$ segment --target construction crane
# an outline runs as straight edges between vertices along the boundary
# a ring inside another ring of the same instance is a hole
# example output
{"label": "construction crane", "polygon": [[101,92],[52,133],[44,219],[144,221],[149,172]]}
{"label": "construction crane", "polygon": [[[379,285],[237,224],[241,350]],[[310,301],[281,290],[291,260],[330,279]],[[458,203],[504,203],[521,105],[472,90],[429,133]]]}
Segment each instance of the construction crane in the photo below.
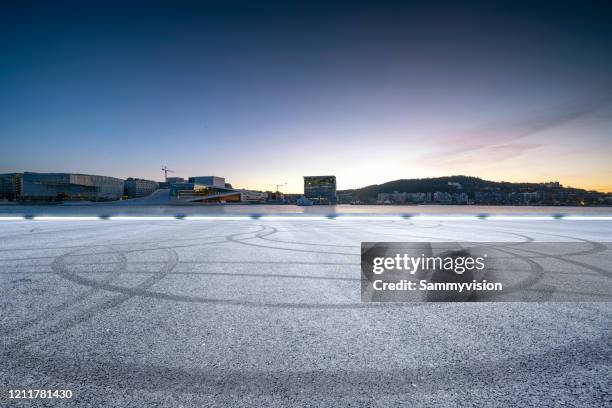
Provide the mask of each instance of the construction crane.
{"label": "construction crane", "polygon": [[285,184],[277,184],[267,183],[266,186],[271,186],[275,187],[275,190],[273,192],[283,193],[282,192],[280,188]]}
{"label": "construction crane", "polygon": [[175,172],[174,171],[167,168],[168,167],[164,165],[161,169],[164,173],[165,177],[165,181],[167,181],[167,175],[169,172],[171,173]]}
{"label": "construction crane", "polygon": [[281,187],[282,189],[283,185],[285,188],[285,192],[286,194],[287,187],[287,183],[285,182],[286,183],[271,184],[267,184],[265,185],[274,186],[275,188],[275,192],[282,193]]}

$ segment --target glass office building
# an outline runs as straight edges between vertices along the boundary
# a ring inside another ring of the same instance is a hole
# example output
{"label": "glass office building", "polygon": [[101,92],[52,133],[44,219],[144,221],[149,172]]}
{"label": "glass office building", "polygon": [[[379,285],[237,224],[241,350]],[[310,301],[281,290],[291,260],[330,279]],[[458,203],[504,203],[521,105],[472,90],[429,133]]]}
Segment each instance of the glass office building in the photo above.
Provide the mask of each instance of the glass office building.
{"label": "glass office building", "polygon": [[21,173],[7,173],[5,174],[0,174],[0,200],[7,201],[13,201],[18,200],[21,194]]}
{"label": "glass office building", "polygon": [[329,176],[304,176],[304,196],[310,200],[313,204],[324,205],[332,205],[337,203],[336,184],[336,177],[328,175]]}
{"label": "glass office building", "polygon": [[135,178],[129,178],[125,180],[124,189],[125,195],[131,198],[145,197],[153,193],[159,187],[159,183],[155,181]]}
{"label": "glass office building", "polygon": [[52,202],[70,200],[105,201],[118,200],[122,198],[124,191],[124,180],[105,176],[81,174],[61,173],[38,173],[26,172],[21,174],[21,188],[19,200],[24,201],[47,201]]}

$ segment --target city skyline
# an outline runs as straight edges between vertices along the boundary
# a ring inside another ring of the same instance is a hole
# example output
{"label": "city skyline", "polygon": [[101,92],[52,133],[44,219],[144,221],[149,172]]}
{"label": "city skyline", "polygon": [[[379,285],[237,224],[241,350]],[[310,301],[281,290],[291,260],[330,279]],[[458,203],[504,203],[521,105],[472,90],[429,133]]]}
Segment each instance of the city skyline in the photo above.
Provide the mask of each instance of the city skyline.
{"label": "city skyline", "polygon": [[[200,178],[219,178],[224,180],[235,189],[240,189],[256,191],[277,192],[295,195],[303,195],[303,183],[302,186],[302,191],[287,191],[288,183],[269,183],[260,188],[256,188],[246,185],[235,185],[221,176],[217,175],[195,176],[191,175],[187,176],[180,175],[176,175],[174,170],[169,170],[168,177],[154,178],[146,178],[130,176],[112,175],[96,173],[96,174],[80,171],[76,172],[50,171],[41,172],[28,170],[22,171],[19,170],[0,173],[0,175],[11,175],[28,173],[35,174],[49,174],[62,175],[71,174],[89,176],[98,176],[115,178],[122,181],[140,181],[160,183],[166,182],[173,183],[190,183],[189,179]],[[598,190],[569,185],[565,185],[555,180],[537,181],[516,180],[518,181],[501,180],[465,175],[456,174],[433,177],[425,177],[403,178],[386,180],[380,183],[364,185],[348,188],[338,188],[338,191],[347,191],[358,190],[369,187],[386,185],[393,182],[411,180],[436,180],[450,178],[477,178],[483,181],[496,183],[529,184],[542,185],[543,187],[548,188],[553,185],[566,189],[581,189],[587,191],[594,191],[598,193],[612,193],[612,191]],[[333,177],[335,180],[335,175],[324,175],[314,176],[301,176],[302,182],[307,178],[318,177]],[[165,173],[166,165],[161,172]]]}
{"label": "city skyline", "polygon": [[304,175],[335,174],[340,191],[394,180],[463,174],[498,181],[527,182],[559,181],[566,186],[612,192],[612,84],[608,75],[612,70],[612,22],[605,2],[530,3],[487,2],[440,7],[405,3],[332,5],[284,4],[205,4],[176,7],[155,3],[122,5],[107,3],[82,8],[77,2],[57,5],[22,2],[0,6],[8,20],[2,27],[0,94],[0,171],[74,172],[161,180],[161,165],[170,166],[176,176],[221,175],[236,187],[269,190],[285,182],[289,193],[301,193]]}

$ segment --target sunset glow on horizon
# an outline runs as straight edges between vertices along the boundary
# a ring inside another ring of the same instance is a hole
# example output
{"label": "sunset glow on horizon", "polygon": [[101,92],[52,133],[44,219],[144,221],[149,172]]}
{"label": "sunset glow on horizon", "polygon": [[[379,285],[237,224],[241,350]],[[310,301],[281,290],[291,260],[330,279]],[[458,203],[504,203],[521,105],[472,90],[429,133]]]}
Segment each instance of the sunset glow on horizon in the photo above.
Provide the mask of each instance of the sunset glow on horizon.
{"label": "sunset glow on horizon", "polygon": [[162,180],[161,165],[167,165],[178,176],[218,175],[237,188],[273,190],[302,193],[304,175],[334,174],[341,190],[401,179],[464,175],[497,181],[530,182],[558,181],[566,186],[612,192],[612,27],[597,5],[561,8],[512,4],[493,6],[485,2],[471,7],[438,9],[425,5],[393,4],[375,8],[362,3],[345,6],[314,7],[283,4],[229,6],[224,4],[177,7],[154,5],[145,8],[111,5],[92,7],[14,4],[1,6],[11,22],[2,27],[0,119],[0,171],[75,172]]}

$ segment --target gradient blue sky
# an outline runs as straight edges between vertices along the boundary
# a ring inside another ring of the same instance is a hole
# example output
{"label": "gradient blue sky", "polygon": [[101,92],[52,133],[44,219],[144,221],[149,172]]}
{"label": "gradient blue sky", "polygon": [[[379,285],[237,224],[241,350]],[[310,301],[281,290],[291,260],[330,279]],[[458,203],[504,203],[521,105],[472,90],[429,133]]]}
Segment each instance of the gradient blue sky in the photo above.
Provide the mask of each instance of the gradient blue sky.
{"label": "gradient blue sky", "polygon": [[612,191],[612,12],[606,2],[472,2],[467,4],[422,2],[264,3],[217,2],[194,4],[171,2],[72,3],[15,1],[13,5],[2,3],[0,33],[0,171],[65,171],[162,179],[161,165],[166,164],[179,176],[222,175],[236,187],[271,189],[273,184],[288,182],[289,192],[302,192],[302,175],[336,174],[339,188],[352,188],[395,179],[463,174],[508,181],[558,181],[571,186]]}

